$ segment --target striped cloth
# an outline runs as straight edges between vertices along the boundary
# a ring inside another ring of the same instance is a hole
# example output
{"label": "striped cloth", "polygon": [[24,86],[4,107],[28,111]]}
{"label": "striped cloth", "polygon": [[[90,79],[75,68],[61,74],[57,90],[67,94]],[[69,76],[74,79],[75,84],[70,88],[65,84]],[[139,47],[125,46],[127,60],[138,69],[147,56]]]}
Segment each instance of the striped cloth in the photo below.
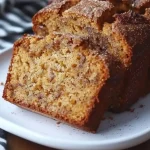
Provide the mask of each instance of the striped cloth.
{"label": "striped cloth", "polygon": [[[47,5],[48,1],[49,0],[0,0],[0,53],[12,47],[14,41],[24,34],[25,33],[32,33],[32,26],[31,19],[32,17],[38,10]],[[4,150],[7,149],[6,134],[5,132],[0,129],[0,150]]]}
{"label": "striped cloth", "polygon": [[6,135],[4,131],[0,130],[0,150],[4,150],[7,149]]}
{"label": "striped cloth", "polygon": [[31,18],[35,13],[36,12],[47,4],[47,0],[0,0],[0,51],[7,49],[11,47],[12,47],[12,43],[17,39],[24,33],[32,33],[31,26],[32,28]]}

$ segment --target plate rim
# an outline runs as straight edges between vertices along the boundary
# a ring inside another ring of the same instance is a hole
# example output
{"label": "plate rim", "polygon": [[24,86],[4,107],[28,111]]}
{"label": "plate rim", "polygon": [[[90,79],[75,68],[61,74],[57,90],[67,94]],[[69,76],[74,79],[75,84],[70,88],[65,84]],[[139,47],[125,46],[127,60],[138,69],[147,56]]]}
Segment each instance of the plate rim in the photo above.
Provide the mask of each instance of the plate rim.
{"label": "plate rim", "polygon": [[[0,128],[6,131],[11,133],[28,140],[45,146],[62,149],[70,149],[74,147],[75,147],[78,149],[84,149],[88,147],[88,149],[94,148],[93,149],[93,150],[99,148],[105,149],[109,149],[111,146],[111,150],[116,149],[123,149],[132,147],[142,143],[150,139],[150,130],[148,129],[133,136],[120,138],[119,140],[110,140],[101,142],[99,141],[93,141],[89,143],[88,141],[84,141],[84,142],[61,139],[57,139],[57,140],[48,136],[43,135],[30,130],[20,126],[16,124],[1,117],[0,118]],[[12,127],[13,129],[13,130],[11,129]],[[37,139],[39,138],[40,140]],[[47,140],[44,139],[46,138]],[[57,141],[57,145],[56,143]],[[59,146],[60,145],[62,146]]]}
{"label": "plate rim", "polygon": [[0,51],[0,56],[6,52],[7,52],[12,50],[13,52],[13,47],[9,48],[5,48],[4,50]]}
{"label": "plate rim", "polygon": [[[0,115],[0,128],[11,133],[23,138],[31,141],[43,145],[50,147],[68,149],[75,147],[78,149],[92,148],[96,149],[98,148],[107,149],[111,148],[111,150],[113,149],[128,148],[142,143],[150,139],[150,128],[147,129],[142,132],[137,132],[139,133],[132,135],[134,136],[130,136],[118,138],[116,140],[114,139],[101,142],[99,141],[91,141],[93,142],[85,141],[76,141],[61,139],[54,139],[54,138],[37,133],[19,125],[12,122],[3,118]],[[13,49],[11,48],[8,49],[0,53],[0,57],[4,54]],[[13,130],[9,127],[14,127],[12,128],[16,130]],[[46,138],[48,140],[42,140]],[[41,140],[36,140],[39,138]],[[44,138],[40,138],[43,137],[45,137]]]}

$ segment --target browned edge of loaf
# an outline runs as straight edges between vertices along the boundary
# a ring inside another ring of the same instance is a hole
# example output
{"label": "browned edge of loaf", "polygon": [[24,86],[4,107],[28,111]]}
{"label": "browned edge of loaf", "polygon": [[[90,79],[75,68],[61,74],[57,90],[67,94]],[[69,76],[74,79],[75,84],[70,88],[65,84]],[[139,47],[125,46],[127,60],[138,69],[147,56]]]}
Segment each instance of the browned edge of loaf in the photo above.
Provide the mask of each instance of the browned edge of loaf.
{"label": "browned edge of loaf", "polygon": [[47,113],[45,112],[41,112],[37,110],[33,107],[28,107],[25,105],[23,105],[18,103],[7,101],[15,105],[17,105],[17,106],[30,111],[41,115],[55,120],[57,121],[61,121],[61,122],[73,127],[75,127],[75,128],[90,132],[94,134],[95,133],[97,132],[94,130],[92,130],[83,126],[83,127],[68,123],[69,122],[66,122],[63,120],[56,118],[54,118]]}
{"label": "browned edge of loaf", "polygon": [[[7,101],[20,107],[24,109],[29,110],[33,112],[35,112],[44,116],[51,118],[55,120],[57,120],[69,125],[70,126],[72,126],[79,129],[87,131],[92,133],[96,133],[97,130],[100,122],[103,118],[103,114],[105,111],[104,107],[100,107],[101,105],[100,101],[96,106],[94,110],[90,115],[90,117],[88,121],[85,125],[81,125],[81,126],[71,123],[73,124],[67,122],[62,119],[64,118],[60,119],[62,118],[53,117],[48,113],[45,111],[44,113],[43,109],[41,112],[41,110],[37,110],[36,108],[31,105],[31,106],[24,105],[21,103],[22,104],[18,103],[17,103],[12,99],[13,100],[9,100],[8,101],[6,92],[7,86],[5,86],[5,88],[3,92],[3,96],[2,97]],[[9,83],[10,78],[10,74],[8,74],[6,83],[6,85],[8,81]]]}

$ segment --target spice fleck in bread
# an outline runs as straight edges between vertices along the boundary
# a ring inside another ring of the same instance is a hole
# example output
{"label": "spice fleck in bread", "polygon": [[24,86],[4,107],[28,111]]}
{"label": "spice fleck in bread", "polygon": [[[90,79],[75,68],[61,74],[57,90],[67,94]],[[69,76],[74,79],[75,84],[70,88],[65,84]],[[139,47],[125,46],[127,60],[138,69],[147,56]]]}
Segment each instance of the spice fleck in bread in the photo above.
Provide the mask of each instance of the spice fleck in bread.
{"label": "spice fleck in bread", "polygon": [[[110,0],[106,1],[102,0],[55,0],[50,3],[50,5],[38,12],[33,18],[33,28],[35,35],[26,35],[16,42],[14,45],[13,55],[3,95],[4,99],[10,102],[22,107],[67,123],[71,125],[88,131],[95,132],[106,110],[110,109],[114,112],[120,112],[126,110],[140,98],[146,94],[149,71],[150,43],[150,24],[148,20],[148,8],[144,16],[134,12],[133,4],[136,1],[120,1]],[[140,6],[145,8],[145,2]],[[131,7],[132,11],[124,12],[130,9]]]}

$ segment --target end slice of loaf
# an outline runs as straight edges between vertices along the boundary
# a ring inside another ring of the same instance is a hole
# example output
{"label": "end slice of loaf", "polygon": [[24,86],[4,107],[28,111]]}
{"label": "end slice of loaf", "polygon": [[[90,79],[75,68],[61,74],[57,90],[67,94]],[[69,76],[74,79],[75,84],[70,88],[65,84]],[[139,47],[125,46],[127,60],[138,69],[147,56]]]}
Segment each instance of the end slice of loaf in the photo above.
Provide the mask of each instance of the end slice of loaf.
{"label": "end slice of loaf", "polygon": [[[10,102],[30,110],[38,112],[48,116],[62,121],[77,127],[93,132],[98,128],[100,120],[102,119],[104,112],[109,106],[109,101],[105,101],[105,99],[100,99],[101,95],[104,90],[105,84],[109,85],[105,82],[109,79],[110,75],[109,67],[104,58],[99,53],[100,49],[99,47],[99,51],[91,47],[89,49],[89,40],[71,35],[52,34],[44,38],[35,36],[25,36],[15,43],[14,47],[13,56],[9,70],[7,80],[4,91],[3,97]],[[105,89],[109,91],[109,87]]]}
{"label": "end slice of loaf", "polygon": [[149,52],[150,45],[149,40],[150,42],[150,25],[148,20],[143,17],[143,16],[130,11],[126,13],[122,14],[116,15],[116,22],[112,25],[112,29],[114,33],[115,38],[126,47],[128,46],[129,47],[125,50],[130,50],[130,55],[127,55],[127,57],[130,56],[130,63],[126,69],[127,69],[125,75],[124,84],[124,88],[120,94],[119,98],[118,99],[118,103],[114,103],[112,109],[116,112],[118,112],[123,111],[127,109],[133,104],[141,97],[144,96],[145,93],[148,80],[148,74],[150,51]]}
{"label": "end slice of loaf", "polygon": [[113,4],[107,1],[95,0],[79,0],[72,3],[72,1],[67,0],[63,0],[60,2],[54,2],[50,5],[37,13],[33,18],[33,29],[36,34],[40,35],[51,34],[53,31],[67,33],[71,33],[81,35],[87,35],[87,31],[85,31],[89,28],[93,28],[97,31],[99,31],[102,27],[104,22],[107,21],[112,21],[113,17],[112,17],[115,12],[115,8]]}

